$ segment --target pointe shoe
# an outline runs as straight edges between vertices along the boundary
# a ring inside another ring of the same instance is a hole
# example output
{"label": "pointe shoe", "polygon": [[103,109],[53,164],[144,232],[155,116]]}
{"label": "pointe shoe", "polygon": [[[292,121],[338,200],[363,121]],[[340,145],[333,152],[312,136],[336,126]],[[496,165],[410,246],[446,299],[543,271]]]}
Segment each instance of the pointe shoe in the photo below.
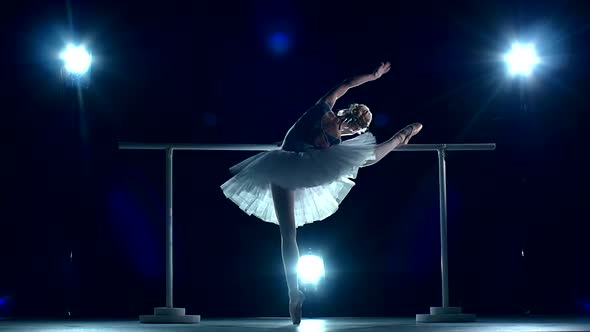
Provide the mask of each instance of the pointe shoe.
{"label": "pointe shoe", "polygon": [[305,299],[305,298],[304,294],[300,291],[298,291],[296,295],[292,297],[290,297],[289,306],[289,311],[292,322],[296,325],[300,324],[302,316],[302,305]]}
{"label": "pointe shoe", "polygon": [[415,135],[421,131],[423,126],[419,123],[414,123],[405,127],[402,131],[403,132],[409,129],[412,131],[408,134],[406,134],[406,136],[404,140],[403,139],[402,144],[408,144],[410,139]]}

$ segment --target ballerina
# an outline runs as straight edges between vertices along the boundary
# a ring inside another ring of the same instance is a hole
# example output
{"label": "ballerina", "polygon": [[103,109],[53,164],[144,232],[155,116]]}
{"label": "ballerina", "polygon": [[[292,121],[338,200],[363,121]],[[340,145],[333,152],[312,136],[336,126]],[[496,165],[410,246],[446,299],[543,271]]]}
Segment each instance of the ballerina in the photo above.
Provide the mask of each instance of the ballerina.
{"label": "ballerina", "polygon": [[[284,271],[289,293],[289,312],[293,324],[299,324],[302,316],[302,305],[305,297],[298,285],[297,266],[299,251],[296,239],[296,229],[306,224],[322,220],[334,214],[353,186],[359,169],[376,163],[401,144],[407,144],[422,128],[421,123],[413,123],[403,128],[388,140],[378,144],[368,128],[372,120],[372,113],[365,104],[351,104],[346,108],[332,111],[336,101],[352,88],[380,78],[391,69],[390,62],[382,63],[371,73],[359,75],[346,79],[323,96],[297,120],[287,132],[279,149],[259,153],[231,167],[230,171],[233,176],[220,186],[224,194],[246,213],[279,226],[281,238],[281,248]],[[355,137],[343,140],[347,136]]]}

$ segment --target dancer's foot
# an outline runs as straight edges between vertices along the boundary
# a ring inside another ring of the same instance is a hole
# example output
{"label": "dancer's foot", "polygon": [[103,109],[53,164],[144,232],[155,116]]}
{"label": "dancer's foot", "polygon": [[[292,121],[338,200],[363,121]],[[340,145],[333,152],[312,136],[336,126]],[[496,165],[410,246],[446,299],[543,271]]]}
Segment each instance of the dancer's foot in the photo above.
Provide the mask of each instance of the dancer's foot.
{"label": "dancer's foot", "polygon": [[401,144],[408,144],[411,138],[422,130],[422,124],[418,123],[414,123],[407,126],[400,131],[400,134],[405,136],[403,137],[405,137],[402,142]]}
{"label": "dancer's foot", "polygon": [[289,309],[290,316],[293,323],[294,324],[300,324],[302,316],[302,305],[305,299],[305,298],[304,294],[300,291],[298,289],[298,291],[292,294],[290,294]]}

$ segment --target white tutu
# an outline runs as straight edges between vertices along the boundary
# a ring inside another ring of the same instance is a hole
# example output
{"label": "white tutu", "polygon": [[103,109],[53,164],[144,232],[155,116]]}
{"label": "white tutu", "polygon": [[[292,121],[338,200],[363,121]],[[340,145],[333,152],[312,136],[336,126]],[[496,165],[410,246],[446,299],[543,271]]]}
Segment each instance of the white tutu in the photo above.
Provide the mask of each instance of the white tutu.
{"label": "white tutu", "polygon": [[220,186],[224,195],[231,200],[242,210],[249,215],[253,215],[264,221],[278,224],[274,208],[270,184],[273,183],[281,187],[294,190],[295,202],[295,222],[297,227],[327,218],[337,210],[339,205],[352,188],[359,168],[367,161],[375,159],[375,137],[369,132],[360,135],[325,149],[310,149],[304,152],[297,152],[281,150],[272,150],[259,153],[231,167],[230,172],[235,175]]}

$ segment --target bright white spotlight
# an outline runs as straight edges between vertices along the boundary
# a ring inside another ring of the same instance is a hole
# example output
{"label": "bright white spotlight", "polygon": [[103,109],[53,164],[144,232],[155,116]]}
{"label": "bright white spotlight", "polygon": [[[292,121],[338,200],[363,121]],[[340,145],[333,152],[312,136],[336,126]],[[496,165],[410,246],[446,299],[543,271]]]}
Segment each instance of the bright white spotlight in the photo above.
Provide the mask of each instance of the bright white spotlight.
{"label": "bright white spotlight", "polygon": [[92,57],[83,46],[75,46],[71,44],[66,47],[66,49],[60,54],[60,58],[64,61],[64,66],[65,70],[72,74],[81,75],[85,74],[90,68],[92,60]]}
{"label": "bright white spotlight", "polygon": [[322,277],[324,277],[325,273],[323,260],[320,257],[312,255],[306,255],[300,257],[297,269],[299,278],[302,283],[307,284],[317,284]]}
{"label": "bright white spotlight", "polygon": [[533,69],[536,65],[540,63],[540,60],[536,53],[535,48],[533,44],[528,44],[514,43],[510,51],[504,56],[504,60],[505,60],[508,66],[509,73],[512,75],[518,75],[527,76],[531,74]]}

